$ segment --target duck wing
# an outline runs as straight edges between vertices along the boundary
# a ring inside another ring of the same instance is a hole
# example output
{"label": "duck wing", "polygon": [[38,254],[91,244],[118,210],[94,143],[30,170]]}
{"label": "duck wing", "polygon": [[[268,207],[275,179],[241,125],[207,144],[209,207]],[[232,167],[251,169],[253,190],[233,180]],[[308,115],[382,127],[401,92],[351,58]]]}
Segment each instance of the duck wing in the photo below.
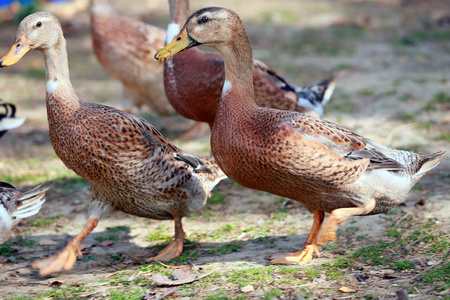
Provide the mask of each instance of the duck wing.
{"label": "duck wing", "polygon": [[175,159],[182,161],[191,166],[195,170],[193,171],[199,173],[203,172],[208,173],[213,173],[204,163],[201,159],[193,155],[185,153],[171,142],[157,129],[152,125],[143,119],[132,115],[129,115],[132,122],[134,126],[140,129],[141,133],[145,136],[150,140],[153,139],[159,141],[163,145],[171,152]]}
{"label": "duck wing", "polygon": [[[334,186],[336,187],[352,183],[359,179],[367,169],[370,163],[370,159],[366,158],[362,158],[357,160],[351,159],[347,159],[344,155],[351,152],[366,148],[366,144],[363,137],[345,128],[333,123],[298,113],[292,112],[279,112],[287,117],[277,123],[276,139],[284,142],[279,146],[283,148],[283,155],[287,155],[289,159],[281,159],[283,168],[288,170],[292,174],[308,178],[321,186]],[[283,145],[289,145],[287,148]]]}

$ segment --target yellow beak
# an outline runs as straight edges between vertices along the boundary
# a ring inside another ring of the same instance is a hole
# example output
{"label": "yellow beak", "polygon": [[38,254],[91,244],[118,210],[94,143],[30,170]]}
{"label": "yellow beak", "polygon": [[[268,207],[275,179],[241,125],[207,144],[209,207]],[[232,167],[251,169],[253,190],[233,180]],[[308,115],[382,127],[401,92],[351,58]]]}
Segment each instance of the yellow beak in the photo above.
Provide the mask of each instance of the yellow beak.
{"label": "yellow beak", "polygon": [[155,55],[155,59],[159,60],[160,61],[161,59],[170,57],[182,51],[190,48],[196,46],[200,45],[200,43],[196,42],[197,41],[191,39],[188,35],[186,29],[183,29],[174,39],[173,41],[164,48],[159,49]]}
{"label": "yellow beak", "polygon": [[20,36],[22,37],[17,38],[7,54],[0,59],[0,67],[7,67],[16,63],[29,51],[32,50],[30,46],[27,42],[24,36]]}

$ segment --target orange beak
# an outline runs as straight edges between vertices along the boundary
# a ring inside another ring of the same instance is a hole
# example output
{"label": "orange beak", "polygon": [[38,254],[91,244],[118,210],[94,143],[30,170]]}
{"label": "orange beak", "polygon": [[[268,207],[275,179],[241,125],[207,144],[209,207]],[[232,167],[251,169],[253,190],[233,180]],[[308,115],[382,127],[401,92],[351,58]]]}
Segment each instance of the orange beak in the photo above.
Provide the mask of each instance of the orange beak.
{"label": "orange beak", "polygon": [[22,37],[17,38],[7,54],[3,56],[0,60],[0,68],[10,66],[18,62],[27,52],[31,50],[30,46],[27,42],[24,36],[20,36]]}

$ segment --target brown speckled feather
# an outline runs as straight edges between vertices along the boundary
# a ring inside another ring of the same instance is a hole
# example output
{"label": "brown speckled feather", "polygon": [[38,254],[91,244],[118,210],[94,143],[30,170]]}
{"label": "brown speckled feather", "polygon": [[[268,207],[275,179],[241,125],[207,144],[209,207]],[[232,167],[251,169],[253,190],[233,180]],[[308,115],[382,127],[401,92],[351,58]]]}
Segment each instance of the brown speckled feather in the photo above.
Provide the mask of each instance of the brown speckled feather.
{"label": "brown speckled feather", "polygon": [[91,31],[94,51],[100,63],[113,77],[122,82],[136,106],[147,105],[155,112],[164,115],[175,114],[174,110],[168,101],[164,91],[163,80],[163,65],[153,60],[154,55],[158,49],[164,46],[166,31],[158,27],[124,17],[118,14],[111,6],[108,0],[93,0],[91,11]]}

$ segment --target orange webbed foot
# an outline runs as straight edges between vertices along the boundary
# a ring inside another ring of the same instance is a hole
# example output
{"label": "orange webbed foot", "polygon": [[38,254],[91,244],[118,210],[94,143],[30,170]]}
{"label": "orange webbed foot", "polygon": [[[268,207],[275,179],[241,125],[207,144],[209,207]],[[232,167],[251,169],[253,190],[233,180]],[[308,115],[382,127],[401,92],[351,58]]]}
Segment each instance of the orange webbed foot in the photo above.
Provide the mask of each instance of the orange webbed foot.
{"label": "orange webbed foot", "polygon": [[45,276],[63,271],[67,271],[72,268],[76,261],[77,257],[83,257],[80,248],[76,245],[74,243],[70,242],[65,248],[64,250],[54,255],[47,258],[36,261],[32,264],[32,267],[39,270],[41,276]]}
{"label": "orange webbed foot", "polygon": [[270,264],[291,264],[304,265],[308,263],[308,262],[312,260],[313,254],[318,257],[320,255],[318,247],[315,245],[306,245],[302,251],[300,251],[289,253],[280,253],[267,256],[266,259],[271,260]]}
{"label": "orange webbed foot", "polygon": [[165,248],[161,251],[154,257],[152,257],[146,260],[147,264],[153,261],[161,261],[163,262],[171,260],[176,258],[180,256],[183,250],[183,246],[184,242],[183,240],[176,239],[172,242]]}

